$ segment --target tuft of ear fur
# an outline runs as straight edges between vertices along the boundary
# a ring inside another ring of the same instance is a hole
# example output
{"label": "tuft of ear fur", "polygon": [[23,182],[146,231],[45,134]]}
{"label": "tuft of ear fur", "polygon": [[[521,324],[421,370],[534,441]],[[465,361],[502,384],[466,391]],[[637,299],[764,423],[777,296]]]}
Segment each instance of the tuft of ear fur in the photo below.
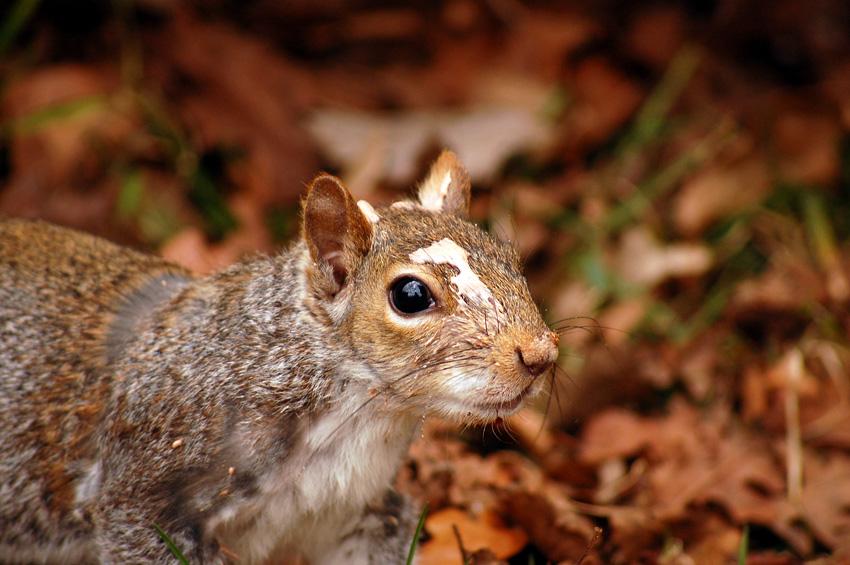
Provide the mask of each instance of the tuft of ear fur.
{"label": "tuft of ear fur", "polygon": [[328,267],[333,279],[328,281],[330,293],[334,295],[342,289],[349,280],[352,271],[362,257],[370,250],[373,234],[372,226],[342,182],[332,175],[322,174],[313,181],[303,204],[303,238],[307,243],[313,262],[320,267],[320,271],[328,272],[322,266]]}
{"label": "tuft of ear fur", "polygon": [[469,176],[467,170],[454,153],[445,149],[432,166],[428,176],[420,186],[418,196],[419,204],[426,209],[455,215],[461,217],[466,217],[468,213],[471,193]]}

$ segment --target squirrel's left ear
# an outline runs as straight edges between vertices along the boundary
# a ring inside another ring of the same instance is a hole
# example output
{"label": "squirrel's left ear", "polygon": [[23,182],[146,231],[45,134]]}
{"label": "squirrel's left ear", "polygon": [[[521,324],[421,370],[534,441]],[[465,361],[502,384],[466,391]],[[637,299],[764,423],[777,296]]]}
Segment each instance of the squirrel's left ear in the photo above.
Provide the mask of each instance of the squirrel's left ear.
{"label": "squirrel's left ear", "polygon": [[425,209],[447,213],[463,217],[467,216],[469,208],[471,190],[469,176],[467,170],[454,153],[445,149],[432,166],[427,178],[420,186],[418,195],[419,203]]}
{"label": "squirrel's left ear", "polygon": [[[323,174],[316,178],[312,183],[303,205],[303,236],[308,245],[314,264],[328,266],[333,279],[324,281],[329,294],[334,295],[348,282],[351,272],[359,261],[368,251],[371,246],[373,230],[370,222],[340,180],[328,174]],[[328,269],[319,269],[326,273]]]}

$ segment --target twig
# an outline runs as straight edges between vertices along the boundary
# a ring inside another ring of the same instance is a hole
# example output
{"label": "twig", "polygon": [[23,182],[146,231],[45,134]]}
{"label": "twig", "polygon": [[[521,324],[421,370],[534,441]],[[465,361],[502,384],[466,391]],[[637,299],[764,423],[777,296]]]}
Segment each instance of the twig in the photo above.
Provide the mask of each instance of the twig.
{"label": "twig", "polygon": [[460,550],[462,558],[462,562],[464,565],[468,562],[469,556],[463,544],[461,536],[456,524],[452,524],[452,528],[458,543],[458,546]]}
{"label": "twig", "polygon": [[798,348],[794,348],[787,356],[787,368],[788,388],[785,403],[787,466],[787,495],[790,502],[795,503],[800,501],[802,493],[803,457],[799,413],[799,388],[803,374],[803,356]]}
{"label": "twig", "polygon": [[589,556],[590,552],[596,544],[600,539],[603,532],[602,528],[597,526],[598,527],[594,527],[594,533],[591,539],[588,544],[584,553],[578,560],[575,565],[581,565],[585,558]]}

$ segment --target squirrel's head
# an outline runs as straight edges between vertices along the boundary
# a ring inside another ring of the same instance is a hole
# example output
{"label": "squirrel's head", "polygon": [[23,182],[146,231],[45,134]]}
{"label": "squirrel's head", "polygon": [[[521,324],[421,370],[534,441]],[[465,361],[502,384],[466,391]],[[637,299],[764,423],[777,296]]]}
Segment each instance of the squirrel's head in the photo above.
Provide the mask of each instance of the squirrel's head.
{"label": "squirrel's head", "polygon": [[468,422],[488,422],[514,413],[552,375],[558,352],[558,336],[545,325],[529,293],[515,249],[466,220],[470,195],[468,173],[453,153],[446,151],[438,158],[419,190],[417,202],[404,201],[376,209],[364,201],[356,202],[337,178],[322,174],[312,184],[304,203],[303,237],[310,254],[306,271],[310,309],[334,327],[334,336],[368,366],[374,380],[369,389],[388,410],[427,413]]}

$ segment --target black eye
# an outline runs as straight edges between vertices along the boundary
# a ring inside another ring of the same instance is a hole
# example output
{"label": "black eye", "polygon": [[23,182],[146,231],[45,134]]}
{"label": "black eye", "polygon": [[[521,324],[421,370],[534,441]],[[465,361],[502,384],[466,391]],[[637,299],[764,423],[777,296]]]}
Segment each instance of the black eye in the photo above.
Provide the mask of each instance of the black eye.
{"label": "black eye", "polygon": [[413,314],[425,311],[434,305],[434,302],[427,286],[421,281],[411,277],[403,277],[394,282],[390,290],[390,301],[394,308],[401,313],[406,314]]}

